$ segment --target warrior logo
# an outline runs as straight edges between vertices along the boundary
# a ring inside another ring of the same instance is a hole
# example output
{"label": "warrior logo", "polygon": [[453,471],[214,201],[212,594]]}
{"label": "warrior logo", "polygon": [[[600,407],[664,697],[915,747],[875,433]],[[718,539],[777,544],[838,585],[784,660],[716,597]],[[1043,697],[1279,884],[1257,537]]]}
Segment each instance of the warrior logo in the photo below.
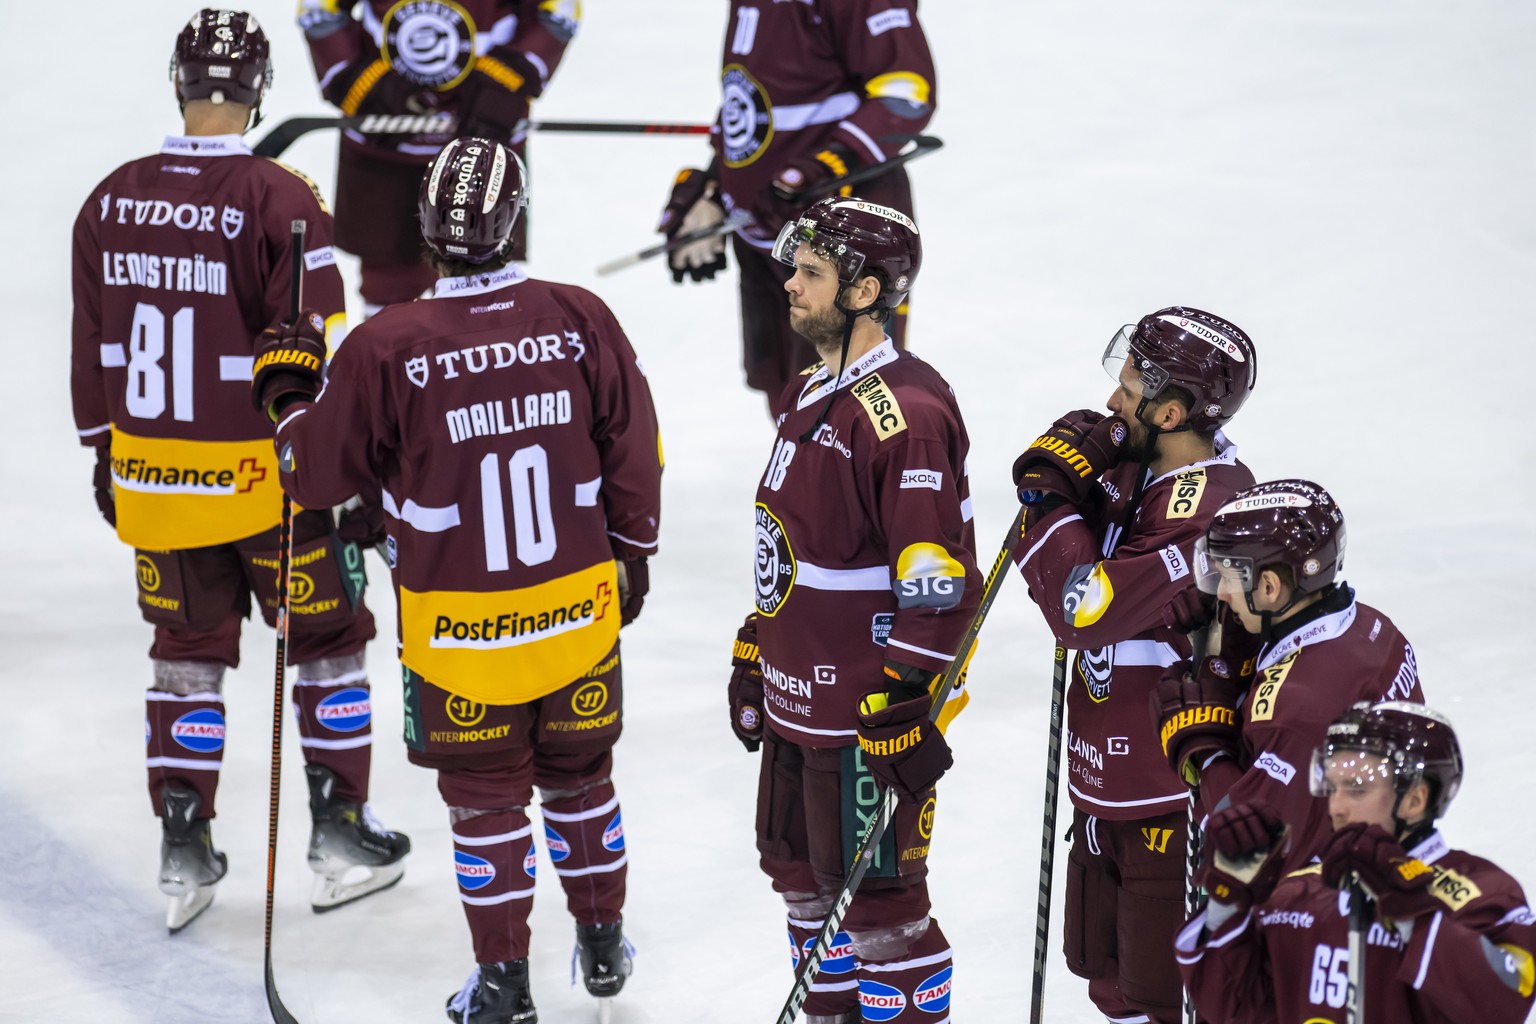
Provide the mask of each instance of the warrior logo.
{"label": "warrior logo", "polygon": [[746,166],[754,162],[768,145],[773,135],[771,104],[760,84],[738,63],[724,67],[722,74],[722,104],[720,118],[726,166],[733,168]]}
{"label": "warrior logo", "polygon": [[756,507],[756,551],[755,562],[756,584],[756,603],[759,613],[766,617],[774,616],[787,599],[794,583],[796,570],[793,554],[782,524],[761,502]]}
{"label": "warrior logo", "polygon": [[411,383],[420,388],[424,388],[429,378],[429,367],[426,355],[409,358],[405,363],[406,374]]}
{"label": "warrior logo", "polygon": [[385,18],[383,52],[391,67],[410,81],[442,91],[458,85],[469,73],[475,57],[475,26],[468,12],[453,0],[405,0],[391,8]]}
{"label": "warrior logo", "polygon": [[1102,702],[1109,697],[1114,660],[1114,646],[1109,646],[1080,652],[1077,662],[1079,673],[1093,701],[1097,703]]}
{"label": "warrior logo", "polygon": [[241,210],[225,206],[222,210],[220,222],[220,227],[223,234],[228,240],[233,240],[241,233],[245,220],[245,212]]}

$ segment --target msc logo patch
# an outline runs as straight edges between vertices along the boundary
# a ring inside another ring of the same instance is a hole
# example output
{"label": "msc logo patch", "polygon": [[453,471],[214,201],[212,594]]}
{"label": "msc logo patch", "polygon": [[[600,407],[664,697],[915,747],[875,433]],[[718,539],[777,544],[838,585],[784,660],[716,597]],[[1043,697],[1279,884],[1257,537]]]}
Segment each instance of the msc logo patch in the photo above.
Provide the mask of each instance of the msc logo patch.
{"label": "msc logo patch", "polygon": [[213,708],[202,708],[187,713],[175,720],[170,729],[171,737],[181,746],[196,753],[212,753],[221,750],[224,745],[225,731],[225,718],[219,711]]}
{"label": "msc logo patch", "polygon": [[604,829],[602,836],[602,844],[605,849],[611,852],[618,852],[625,848],[624,832],[622,820],[622,812],[617,812]]}
{"label": "msc logo patch", "polygon": [[1249,721],[1269,721],[1273,719],[1279,691],[1300,652],[1299,648],[1285,656],[1276,664],[1260,672],[1253,683]]}
{"label": "msc logo patch", "polygon": [[371,719],[371,704],[369,690],[353,687],[333,693],[322,700],[316,708],[316,717],[320,724],[334,732],[354,732],[367,726]]}
{"label": "msc logo patch", "polygon": [[851,391],[864,407],[879,439],[884,440],[906,429],[907,425],[896,400],[878,373],[872,373],[853,385]]}
{"label": "msc logo patch", "polygon": [[1187,519],[1192,517],[1198,509],[1207,480],[1205,469],[1199,468],[1180,473],[1175,476],[1173,493],[1170,499],[1166,515],[1167,519]]}
{"label": "msc logo patch", "polygon": [[458,696],[449,695],[445,703],[445,710],[450,720],[455,724],[462,727],[471,727],[482,721],[486,711],[485,705],[474,702]]}
{"label": "msc logo patch", "polygon": [[546,846],[552,862],[557,864],[570,857],[571,849],[567,840],[546,823],[545,830]]}
{"label": "msc logo patch", "polygon": [[161,584],[161,578],[158,568],[152,560],[141,554],[136,557],[135,565],[139,586],[146,592],[152,593],[158,590]]}
{"label": "msc logo patch", "polygon": [[455,850],[454,855],[455,869],[459,886],[466,891],[473,891],[484,887],[494,880],[496,873],[494,866],[489,861],[460,850]]}
{"label": "msc logo patch", "polygon": [[951,965],[923,980],[916,988],[913,1001],[920,1011],[937,1014],[945,1011],[949,1008],[953,969]]}
{"label": "msc logo patch", "polygon": [[899,989],[877,982],[861,979],[859,983],[859,998],[863,1021],[875,1024],[891,1020],[900,1015],[907,1005],[906,997]]}
{"label": "msc logo patch", "polygon": [[571,708],[577,715],[585,717],[593,715],[602,710],[606,703],[608,693],[605,685],[597,681],[592,681],[578,688],[571,698]]}

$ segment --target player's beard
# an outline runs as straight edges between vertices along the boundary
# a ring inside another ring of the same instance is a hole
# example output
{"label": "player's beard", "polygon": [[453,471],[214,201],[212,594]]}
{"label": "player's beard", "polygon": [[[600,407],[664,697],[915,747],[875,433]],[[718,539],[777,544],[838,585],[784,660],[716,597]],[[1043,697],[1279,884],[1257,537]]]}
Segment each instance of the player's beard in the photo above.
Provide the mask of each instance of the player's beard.
{"label": "player's beard", "polygon": [[1157,442],[1152,436],[1150,428],[1133,416],[1127,419],[1127,438],[1119,461],[1127,463],[1144,462],[1149,463],[1155,460],[1157,453]]}
{"label": "player's beard", "polygon": [[802,308],[797,311],[800,315],[791,317],[791,328],[814,346],[825,361],[830,362],[836,359],[841,348],[846,322],[845,314],[834,305],[829,305],[813,312]]}

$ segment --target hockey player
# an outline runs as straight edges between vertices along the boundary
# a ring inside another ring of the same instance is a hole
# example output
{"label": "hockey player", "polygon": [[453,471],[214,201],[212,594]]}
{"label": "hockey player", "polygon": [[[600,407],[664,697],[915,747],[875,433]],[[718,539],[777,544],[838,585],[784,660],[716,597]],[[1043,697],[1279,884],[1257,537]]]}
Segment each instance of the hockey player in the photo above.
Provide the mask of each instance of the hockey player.
{"label": "hockey player", "polygon": [[[442,113],[449,126],[447,131],[412,135],[343,131],[338,158],[336,201],[336,245],[361,259],[360,290],[368,316],[385,304],[413,299],[432,287],[437,275],[422,259],[419,224],[415,220],[417,191],[425,166],[448,139],[456,135],[492,138],[523,156],[530,102],[542,94],[579,25],[579,0],[370,0],[342,3],[337,0],[300,0],[297,19],[306,37],[322,96],[348,116]],[[513,259],[525,259],[525,215],[515,229]]]}
{"label": "hockey player", "polygon": [[[102,515],[135,550],[140,611],[154,627],[146,721],[150,799],[163,828],[160,888],[171,896],[167,925],[176,932],[206,908],[228,864],[209,834],[224,745],[223,676],[239,659],[238,638],[255,590],[263,617],[274,622],[280,493],[271,445],[273,424],[244,403],[257,335],[289,307],[292,219],[307,221],[304,290],[333,337],[344,331],[342,284],[331,250],[331,220],[312,183],[288,167],[252,156],[240,136],[258,116],[271,77],[268,40],[254,17],[239,11],[203,9],[178,34],[170,73],[185,122],[184,135],[168,137],[157,154],[122,165],[93,190],[74,224],[72,399],[80,441],[96,452],[95,492]],[[371,751],[370,699],[363,649],[376,630],[361,593],[365,577],[357,545],[338,539],[328,505],[296,516],[294,613],[289,652],[314,820],[309,860],[317,874],[314,909],[325,910],[398,881],[409,840],[381,829],[366,811]]]}
{"label": "hockey player", "polygon": [[[1311,861],[1331,834],[1326,802],[1313,797],[1303,775],[1312,752],[1333,720],[1358,701],[1423,700],[1413,648],[1387,616],[1355,599],[1354,591],[1340,579],[1345,548],[1345,523],[1341,510],[1326,490],[1306,480],[1280,480],[1247,488],[1218,510],[1193,553],[1199,590],[1217,596],[1225,608],[1221,647],[1196,667],[1186,660],[1170,668],[1158,686],[1160,737],[1172,768],[1197,787],[1206,814],[1232,803],[1264,803],[1292,829],[1283,868],[1290,871]],[[1189,602],[1191,616],[1198,614],[1187,592],[1175,600]]]}
{"label": "hockey player", "polygon": [[760,864],[787,905],[792,958],[798,966],[832,904],[863,824],[879,803],[877,780],[900,795],[894,818],[803,1007],[810,1024],[874,1021],[947,1021],[951,968],[950,945],[931,914],[925,871],[935,807],[934,784],[952,762],[946,740],[929,722],[930,686],[952,657],[980,597],[965,462],[969,444],[954,394],[932,367],[898,348],[883,330],[915,279],[922,259],[917,227],[904,213],[851,197],[823,200],[783,227],[772,252],[794,271],[786,286],[792,325],[824,358],[779,400],[778,434],[756,497],[756,609],[737,638],[730,689],[733,729],[750,751],[763,747],[757,817]]}
{"label": "hockey player", "polygon": [[485,138],[449,142],[430,167],[419,191],[422,232],[439,276],[433,298],[387,308],[361,326],[333,359],[321,390],[322,339],[313,317],[265,335],[253,385],[257,402],[278,416],[283,485],[303,504],[325,504],[368,485],[381,486],[399,609],[409,758],[438,772],[438,789],[449,808],[457,876],[478,965],[448,1007],[451,1020],[475,1024],[536,1021],[529,985],[529,925],[536,858],[528,807],[538,786],[546,846],[577,924],[578,949],[588,992],[604,998],[618,993],[631,967],[621,927],[627,857],[610,753],[622,727],[619,627],[637,616],[648,588],[647,556],[656,550],[660,497],[660,444],[651,396],[630,343],[602,300],[581,288],[529,279],[510,259],[511,236],[528,194],[523,169],[509,149]]}
{"label": "hockey player", "polygon": [[[789,4],[768,0],[732,0],[722,58],[720,111],[708,170],[685,169],[678,175],[657,229],[669,238],[720,225],[730,212],[751,215],[731,240],[739,268],[745,376],[749,387],[764,392],[771,408],[792,378],[817,358],[811,345],[790,328],[783,284],[791,274],[770,252],[781,226],[817,197],[849,193],[836,182],[854,170],[886,160],[927,126],[937,104],[933,61],[916,12],[917,0],[812,0]],[[668,257],[674,281],[711,279],[726,266],[724,234],[674,250]],[[913,215],[908,175],[900,169],[858,185],[859,196]],[[898,349],[904,345],[905,299],[894,309],[884,328]]]}
{"label": "hockey player", "polygon": [[1200,877],[1211,898],[1178,935],[1176,955],[1202,1019],[1218,1024],[1293,1024],[1344,1020],[1349,1010],[1349,928],[1352,878],[1371,902],[1362,976],[1363,1024],[1520,1024],[1531,1011],[1535,981],[1536,921],[1516,880],[1486,859],[1450,847],[1435,825],[1459,790],[1463,768],[1457,737],[1445,717],[1417,703],[1356,704],[1332,724],[1310,762],[1312,791],[1326,800],[1333,829],[1320,862],[1280,878],[1288,827],[1262,804],[1238,804],[1212,816],[1206,839],[1207,860]]}
{"label": "hockey player", "polygon": [[1087,409],[1065,414],[1018,458],[1013,471],[1027,515],[1016,557],[1031,594],[1060,645],[1078,651],[1068,684],[1066,731],[1067,780],[1074,816],[1066,885],[1064,948],[1069,969],[1088,980],[1092,1002],[1113,1022],[1177,1020],[1181,997],[1170,941],[1183,918],[1186,787],[1164,760],[1148,703],[1164,670],[1190,654],[1187,637],[1163,623],[1163,608],[1178,594],[1196,590],[1189,559],[1212,514],[1254,479],[1221,429],[1246,401],[1256,378],[1256,353],[1249,336],[1228,321],[1196,309],[1170,306],[1121,329],[1110,342],[1102,362],[1117,386],[1108,401],[1109,418]]}

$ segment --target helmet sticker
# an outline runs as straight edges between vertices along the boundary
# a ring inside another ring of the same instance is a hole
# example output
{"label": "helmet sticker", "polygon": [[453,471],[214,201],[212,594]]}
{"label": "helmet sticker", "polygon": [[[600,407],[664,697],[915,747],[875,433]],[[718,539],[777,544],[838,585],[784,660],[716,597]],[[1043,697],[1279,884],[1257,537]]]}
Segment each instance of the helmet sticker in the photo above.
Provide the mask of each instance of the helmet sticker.
{"label": "helmet sticker", "polygon": [[1306,497],[1299,494],[1282,492],[1257,494],[1239,498],[1224,505],[1216,512],[1217,516],[1238,512],[1251,511],[1267,508],[1304,508],[1312,506],[1312,501]]}
{"label": "helmet sticker", "polygon": [[1198,337],[1240,363],[1247,362],[1242,349],[1233,339],[1209,326],[1187,318],[1160,313],[1157,318],[1181,331]]}

